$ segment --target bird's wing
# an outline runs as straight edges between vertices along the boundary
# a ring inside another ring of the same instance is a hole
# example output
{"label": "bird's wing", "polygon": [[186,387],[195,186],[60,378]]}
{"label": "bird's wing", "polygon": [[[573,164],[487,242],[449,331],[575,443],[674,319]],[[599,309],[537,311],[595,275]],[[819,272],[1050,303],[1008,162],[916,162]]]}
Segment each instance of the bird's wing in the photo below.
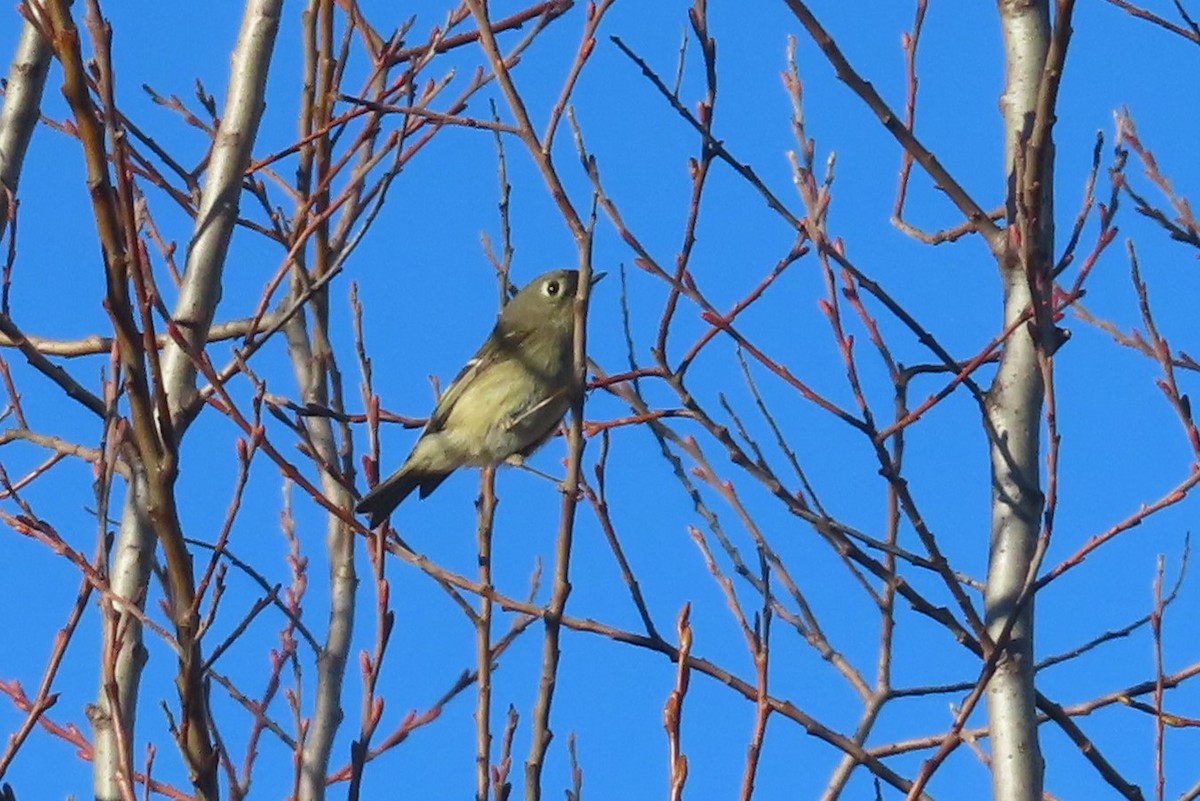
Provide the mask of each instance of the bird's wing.
{"label": "bird's wing", "polygon": [[439,399],[431,415],[426,428],[427,433],[441,430],[458,400],[484,370],[500,358],[512,353],[526,337],[527,332],[519,331],[509,331],[499,335],[494,332],[471,360],[466,363],[460,372]]}

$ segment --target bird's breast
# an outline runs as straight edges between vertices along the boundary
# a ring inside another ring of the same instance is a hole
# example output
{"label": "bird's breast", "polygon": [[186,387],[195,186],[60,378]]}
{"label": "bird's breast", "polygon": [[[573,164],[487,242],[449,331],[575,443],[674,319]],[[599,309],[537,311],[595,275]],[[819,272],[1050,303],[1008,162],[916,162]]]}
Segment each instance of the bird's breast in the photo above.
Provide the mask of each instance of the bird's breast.
{"label": "bird's breast", "polygon": [[516,359],[503,359],[489,365],[477,374],[455,402],[440,433],[468,464],[482,465],[499,463],[515,453],[521,452],[545,438],[558,423],[569,408],[570,364],[563,368],[561,358],[555,366],[548,363],[538,364]]}

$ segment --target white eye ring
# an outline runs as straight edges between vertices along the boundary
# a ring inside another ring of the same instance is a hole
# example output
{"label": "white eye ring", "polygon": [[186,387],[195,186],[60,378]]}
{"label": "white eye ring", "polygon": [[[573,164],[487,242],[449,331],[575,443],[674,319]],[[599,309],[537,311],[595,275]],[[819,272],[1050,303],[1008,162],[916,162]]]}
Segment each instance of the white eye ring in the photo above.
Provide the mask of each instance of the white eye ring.
{"label": "white eye ring", "polygon": [[559,280],[549,280],[544,286],[544,293],[550,297],[554,297],[558,295],[561,289]]}

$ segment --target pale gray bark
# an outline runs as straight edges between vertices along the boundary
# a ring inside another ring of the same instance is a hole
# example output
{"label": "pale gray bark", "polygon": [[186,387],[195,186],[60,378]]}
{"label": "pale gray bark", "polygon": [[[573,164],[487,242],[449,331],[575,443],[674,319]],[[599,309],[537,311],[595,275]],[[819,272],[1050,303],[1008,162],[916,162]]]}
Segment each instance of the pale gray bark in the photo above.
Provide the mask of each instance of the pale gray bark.
{"label": "pale gray bark", "polygon": [[[344,717],[342,697],[356,609],[355,531],[332,513],[326,520],[326,542],[330,574],[330,607],[329,626],[319,660],[314,707],[301,758],[297,801],[322,801],[326,795],[326,779],[336,736]],[[342,380],[328,335],[329,297],[327,288],[312,296],[303,311],[290,317],[284,327],[290,359],[302,399],[306,403],[342,411]],[[296,264],[289,292],[293,300],[303,297],[308,283],[328,276],[353,251],[356,241],[349,233],[362,214],[363,180],[377,159],[378,128],[357,143],[357,166],[343,192],[340,220],[330,233],[328,223],[315,231],[314,265],[305,281],[306,264]],[[309,137],[325,120],[334,84],[323,55],[332,42],[330,9],[313,0],[305,16],[307,42],[300,136]],[[330,418],[308,415],[303,423],[322,463],[339,467],[342,480],[323,469],[320,474],[322,493],[342,509],[351,509],[355,500],[345,487],[353,477],[352,437],[348,426],[340,425],[342,448],[338,447],[338,435]],[[323,181],[323,171],[329,169],[327,141],[318,138],[302,157],[298,183],[307,195],[312,180]],[[380,69],[372,75],[365,94],[378,97],[388,83],[388,70]],[[301,230],[312,211],[305,202],[297,207],[293,230]],[[377,48],[383,43],[372,39],[370,47]]]}
{"label": "pale gray bark", "polygon": [[[237,219],[243,175],[249,165],[263,109],[268,70],[280,21],[282,0],[249,0],[246,5],[238,41],[233,53],[225,106],[207,172],[180,292],[173,316],[192,350],[203,349],[221,295],[222,277],[230,239]],[[186,351],[171,341],[163,353],[163,370],[173,421],[178,432],[188,421],[181,419],[196,395],[196,369]]]}
{"label": "pale gray bark", "polygon": [[30,22],[26,21],[9,71],[3,106],[0,110],[0,236],[3,236],[7,223],[11,197],[16,193],[26,150],[39,118],[39,111],[52,51],[49,45]]}
{"label": "pale gray bark", "polygon": [[[326,776],[336,734],[344,716],[341,704],[345,670],[351,641],[358,581],[354,564],[354,531],[334,514],[327,516],[326,542],[330,563],[330,601],[329,628],[319,660],[314,705],[303,751],[298,801],[320,801],[325,798]],[[309,337],[305,314],[297,313],[284,326],[291,360],[304,403],[324,407],[329,405],[327,378],[338,380],[331,368],[332,353],[322,333],[323,319],[314,322],[315,347]],[[327,417],[309,416],[304,419],[307,430],[322,462],[332,465],[340,464],[332,423]],[[335,477],[322,470],[321,489],[330,502],[347,509],[352,506],[352,497]],[[298,283],[293,292],[301,291]]]}
{"label": "pale gray bark", "polygon": [[[233,56],[225,110],[208,169],[174,318],[193,348],[202,350],[220,297],[222,273],[231,233],[236,220],[242,177],[250,159],[264,102],[267,72],[279,22],[281,0],[249,0],[244,11],[242,26]],[[149,577],[149,555],[154,543],[154,533],[145,515],[145,501],[136,480],[128,490],[132,502],[126,505],[111,561],[115,594],[133,604],[144,597]],[[180,418],[196,393],[196,371],[187,353],[171,340],[163,352],[163,378],[176,435],[181,437],[186,422]],[[110,740],[103,746],[109,758],[95,762],[93,778],[98,799],[119,798],[111,792],[117,787],[116,730],[111,727],[96,729],[98,754],[102,735]],[[116,679],[123,707],[121,719],[131,724],[139,690],[140,661],[123,657]],[[142,655],[141,626],[126,625],[123,618],[105,619],[105,640],[117,643],[118,654]],[[97,702],[98,709],[108,706],[103,684]]]}
{"label": "pale gray bark", "polygon": [[129,603],[143,609],[146,580],[156,542],[150,522],[145,515],[146,478],[140,467],[135,466],[128,489],[115,550],[111,557],[110,586],[113,597],[125,599],[124,603],[100,602],[104,613],[105,641],[112,647],[102,647],[100,681],[97,701],[88,715],[93,729],[93,781],[95,798],[102,801],[116,801],[123,798],[117,776],[128,773],[133,764],[123,764],[119,738],[131,746],[136,714],[136,700],[146,656],[140,619],[125,606]]}
{"label": "pale gray bark", "polygon": [[[1019,324],[1006,343],[986,407],[992,471],[992,521],[990,558],[985,596],[986,621],[991,639],[997,640],[1015,613],[1011,638],[987,689],[994,799],[1005,801],[1039,801],[1042,797],[1043,763],[1038,739],[1033,656],[1034,621],[1032,600],[1017,609],[1035,555],[1044,501],[1040,485],[1041,450],[1039,438],[1044,389],[1037,344],[1030,324]],[[1012,325],[1034,305],[1035,273],[1047,270],[1053,243],[1050,201],[1052,170],[1051,147],[1044,150],[1044,161],[1035,172],[1044,183],[1041,208],[1019,210],[1023,179],[1032,173],[1023,169],[1024,149],[1031,131],[1050,40],[1049,8],[1047,0],[1000,0],[999,7],[1007,60],[1007,81],[1001,104],[1006,134],[1005,167],[1008,181],[1010,229],[1038,238],[1033,248],[1018,248],[1012,237],[1000,265],[1004,291],[1004,325]],[[1039,254],[1041,263],[1031,263],[1028,253]],[[1027,218],[1037,221],[1032,227],[1022,224]]]}

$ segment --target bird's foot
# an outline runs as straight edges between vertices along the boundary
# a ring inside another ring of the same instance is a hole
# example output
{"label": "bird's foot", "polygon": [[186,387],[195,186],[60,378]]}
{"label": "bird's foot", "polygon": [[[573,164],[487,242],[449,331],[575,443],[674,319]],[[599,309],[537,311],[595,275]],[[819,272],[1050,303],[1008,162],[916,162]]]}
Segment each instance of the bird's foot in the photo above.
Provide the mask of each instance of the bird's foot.
{"label": "bird's foot", "polygon": [[554,483],[561,483],[560,480],[553,476],[530,466],[520,454],[513,454],[505,459],[504,464],[524,470]]}
{"label": "bird's foot", "polygon": [[[576,501],[581,502],[586,498],[581,484],[576,484],[575,491]],[[557,487],[560,492],[565,495],[571,492],[571,488],[567,486],[565,478],[563,481],[558,482]]]}

